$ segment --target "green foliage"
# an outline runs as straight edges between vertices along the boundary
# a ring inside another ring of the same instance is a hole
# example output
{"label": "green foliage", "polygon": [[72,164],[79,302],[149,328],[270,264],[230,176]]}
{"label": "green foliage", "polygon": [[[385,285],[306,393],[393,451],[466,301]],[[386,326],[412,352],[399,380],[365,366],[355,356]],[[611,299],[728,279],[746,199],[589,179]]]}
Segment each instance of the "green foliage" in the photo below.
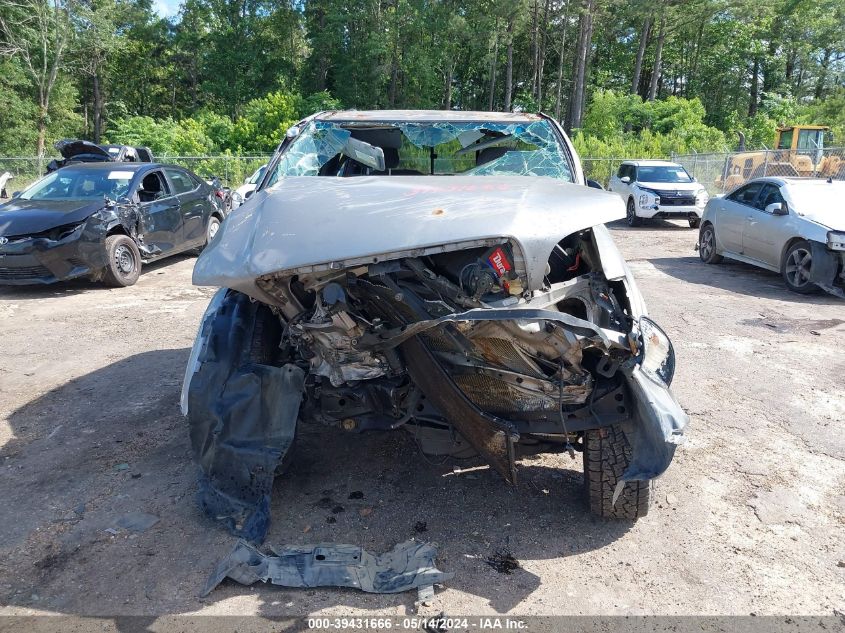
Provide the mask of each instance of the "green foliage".
{"label": "green foliage", "polygon": [[264,97],[255,99],[247,103],[243,110],[243,115],[236,120],[232,133],[231,144],[239,151],[248,153],[259,151],[270,151],[276,147],[284,136],[286,130],[298,121],[299,104],[301,100],[297,94],[278,91],[269,94]]}
{"label": "green foliage", "polygon": [[802,122],[810,124],[830,125],[833,144],[838,147],[845,147],[845,85],[838,88],[824,100],[811,103],[800,108],[800,115]]}
{"label": "green foliage", "polygon": [[[0,87],[3,97],[1,153],[34,153],[40,128],[48,144],[59,135],[93,137],[99,121],[111,141],[141,139],[160,153],[264,152],[274,149],[291,123],[317,110],[345,107],[547,111],[564,118],[575,93],[577,60],[587,59],[584,86],[586,115],[576,136],[589,152],[653,155],[734,147],[737,131],[744,131],[750,146],[771,144],[777,123],[810,122],[832,124],[843,143],[842,105],[845,82],[845,4],[840,0],[771,0],[766,2],[711,0],[659,1],[553,0],[182,0],[177,16],[162,18],[152,0],[0,0],[0,48],[11,56],[0,61]],[[40,94],[61,48],[55,85],[51,83],[49,105]],[[582,38],[586,6],[592,7],[590,38]],[[632,77],[642,42],[641,73]]]}
{"label": "green foliage", "polygon": [[242,115],[234,123],[227,117],[205,109],[193,116],[176,121],[170,118],[157,120],[147,116],[124,116],[113,121],[106,134],[108,142],[149,146],[157,156],[201,156],[226,152],[244,154],[260,154],[272,152],[282,139],[288,128],[306,116],[320,110],[341,108],[339,101],[324,91],[304,97],[295,92],[277,91],[253,100],[244,106]]}
{"label": "green foliage", "polygon": [[585,115],[583,128],[574,135],[578,152],[590,157],[665,157],[673,152],[680,153],[724,151],[727,145],[725,135],[719,130],[703,123],[706,113],[703,105],[699,100],[674,97],[652,102],[644,101],[637,95],[623,94],[608,90],[600,90],[593,94]]}

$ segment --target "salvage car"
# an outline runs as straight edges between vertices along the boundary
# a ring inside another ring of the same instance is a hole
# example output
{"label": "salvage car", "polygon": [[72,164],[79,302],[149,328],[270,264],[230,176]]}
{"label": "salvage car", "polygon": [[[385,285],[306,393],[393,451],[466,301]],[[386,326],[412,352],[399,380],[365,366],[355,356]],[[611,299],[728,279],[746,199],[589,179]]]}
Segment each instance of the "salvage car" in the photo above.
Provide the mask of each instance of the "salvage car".
{"label": "salvage car", "polygon": [[105,145],[98,145],[90,141],[65,139],[55,142],[54,147],[62,155],[62,159],[54,159],[47,165],[47,174],[68,165],[83,162],[154,162],[151,150],[146,147],[136,147],[115,144]]}
{"label": "salvage car", "polygon": [[688,220],[690,228],[698,228],[704,208],[709,199],[706,189],[699,183],[680,164],[659,160],[627,160],[622,162],[617,173],[610,180],[609,187],[621,197],[626,205],[626,219],[629,226],[639,226],[643,219],[681,218]]}
{"label": "salvage car", "polygon": [[553,118],[521,113],[402,111],[354,111],[319,113],[290,129],[257,191],[235,211],[194,266],[194,284],[219,287],[202,320],[188,361],[182,396],[195,458],[200,467],[199,502],[205,511],[240,536],[260,542],[267,530],[272,479],[287,466],[299,424],[324,424],[352,433],[399,429],[410,433],[425,454],[482,458],[510,484],[517,480],[517,458],[526,452],[583,453],[585,489],[591,510],[601,516],[636,520],[648,511],[652,480],[667,469],[688,420],[670,390],[676,359],[667,335],[648,317],[642,295],[603,223],[624,217],[624,206],[615,194],[589,188],[571,142]]}
{"label": "salvage car", "polygon": [[46,284],[81,277],[102,281],[111,286],[130,286],[138,280],[143,264],[192,249],[201,248],[213,239],[225,216],[217,204],[213,189],[198,177],[184,168],[157,164],[82,163],[62,168],[42,178],[0,207],[0,285]]}
{"label": "salvage car", "polygon": [[797,293],[808,294],[822,290],[845,298],[845,189],[845,182],[819,179],[763,177],[749,181],[724,197],[711,200],[705,210],[697,247],[702,261],[708,264],[718,264],[725,257],[781,273],[787,289]]}

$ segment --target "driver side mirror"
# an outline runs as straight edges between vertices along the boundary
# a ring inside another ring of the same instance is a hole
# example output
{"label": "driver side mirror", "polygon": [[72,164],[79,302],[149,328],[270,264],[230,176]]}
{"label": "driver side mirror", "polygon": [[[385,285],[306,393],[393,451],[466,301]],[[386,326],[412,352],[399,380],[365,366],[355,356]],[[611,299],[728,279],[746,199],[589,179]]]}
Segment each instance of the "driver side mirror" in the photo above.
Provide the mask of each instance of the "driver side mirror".
{"label": "driver side mirror", "polygon": [[604,190],[604,188],[598,181],[589,179],[587,181],[587,186],[591,188],[595,188],[600,190]]}
{"label": "driver side mirror", "polygon": [[623,176],[621,179],[620,177],[620,181],[625,184],[630,184],[631,180],[632,179],[628,176]]}
{"label": "driver side mirror", "polygon": [[22,191],[14,191],[12,195],[12,199],[15,199],[19,197],[22,193]]}
{"label": "driver side mirror", "polygon": [[788,209],[785,203],[778,202],[767,205],[765,209],[766,212],[776,216],[784,216],[788,215]]}

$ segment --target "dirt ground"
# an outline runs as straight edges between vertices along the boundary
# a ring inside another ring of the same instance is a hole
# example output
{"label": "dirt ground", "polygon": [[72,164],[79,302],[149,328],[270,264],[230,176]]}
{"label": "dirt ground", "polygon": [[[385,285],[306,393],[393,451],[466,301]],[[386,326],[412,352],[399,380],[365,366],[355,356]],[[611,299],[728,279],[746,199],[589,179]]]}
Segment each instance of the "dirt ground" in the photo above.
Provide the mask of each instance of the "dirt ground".
{"label": "dirt ground", "polygon": [[[694,252],[695,232],[682,225],[663,222],[638,229],[613,227],[614,236],[635,273],[654,319],[672,336],[678,360],[674,391],[691,418],[687,441],[656,488],[657,501],[649,515],[635,524],[601,521],[587,514],[581,498],[581,464],[565,455],[522,460],[516,490],[478,462],[431,463],[419,455],[410,436],[403,433],[352,435],[337,429],[303,431],[290,474],[276,482],[269,544],[346,542],[380,553],[413,536],[439,544],[438,567],[456,574],[422,613],[484,614],[828,614],[845,609],[845,301],[824,295],[805,297],[788,293],[779,276],[738,263],[705,267]],[[0,613],[125,614],[414,614],[415,593],[375,596],[348,589],[287,590],[271,586],[243,587],[228,581],[204,600],[197,595],[217,560],[231,548],[234,539],[203,516],[194,504],[195,472],[178,403],[184,367],[195,330],[212,290],[189,285],[194,258],[182,257],[148,267],[135,288],[109,289],[81,282],[46,288],[0,289]],[[499,573],[484,561],[501,547],[511,552],[521,566],[509,574]],[[137,512],[159,520],[134,532],[117,525]]]}

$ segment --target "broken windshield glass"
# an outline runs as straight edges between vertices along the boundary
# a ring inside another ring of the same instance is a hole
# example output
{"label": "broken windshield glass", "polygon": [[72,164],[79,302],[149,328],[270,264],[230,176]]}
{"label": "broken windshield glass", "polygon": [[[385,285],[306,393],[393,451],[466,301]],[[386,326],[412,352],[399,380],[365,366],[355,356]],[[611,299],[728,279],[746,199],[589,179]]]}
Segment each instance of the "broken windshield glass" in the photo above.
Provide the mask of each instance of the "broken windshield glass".
{"label": "broken windshield glass", "polygon": [[[469,122],[373,122],[311,121],[282,155],[269,180],[270,185],[287,176],[431,175],[508,175],[543,176],[573,182],[574,178],[568,154],[549,123],[545,121],[519,123]],[[365,145],[384,152],[384,163],[363,160],[354,149]]]}

